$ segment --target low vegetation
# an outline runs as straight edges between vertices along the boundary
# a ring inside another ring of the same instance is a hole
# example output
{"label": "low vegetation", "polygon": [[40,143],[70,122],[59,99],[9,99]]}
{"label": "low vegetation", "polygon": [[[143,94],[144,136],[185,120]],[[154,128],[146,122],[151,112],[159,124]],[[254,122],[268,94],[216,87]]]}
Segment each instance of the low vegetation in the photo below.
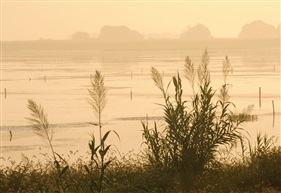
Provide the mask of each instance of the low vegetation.
{"label": "low vegetation", "polygon": [[[90,160],[80,156],[74,163],[68,163],[64,157],[56,153],[52,143],[53,132],[48,123],[47,115],[44,111],[43,107],[32,100],[28,100],[28,108],[31,114],[28,120],[36,134],[46,141],[52,150],[51,158],[46,155],[46,160],[30,160],[25,156],[19,164],[11,160],[10,166],[0,166],[0,191],[9,193],[16,192],[75,192],[79,193],[96,192],[122,192],[150,192],[154,193],[171,192],[265,192],[281,192],[281,146],[275,146],[274,138],[269,138],[265,135],[257,134],[256,144],[251,144],[242,134],[241,122],[249,121],[251,106],[245,108],[241,114],[235,114],[230,110],[234,105],[230,102],[229,87],[227,83],[227,79],[231,66],[227,56],[223,62],[223,71],[224,83],[217,94],[211,84],[210,73],[208,69],[209,60],[208,51],[204,50],[198,70],[188,56],[185,61],[184,75],[190,83],[192,95],[191,100],[184,99],[182,81],[179,73],[173,77],[166,87],[160,74],[156,68],[151,69],[152,78],[156,86],[160,91],[163,97],[164,104],[160,104],[163,109],[164,114],[163,118],[164,126],[159,126],[156,121],[152,127],[147,122],[143,121],[143,142],[146,146],[141,154],[135,155],[129,154],[121,158],[117,158],[106,141],[109,134],[113,132],[119,137],[115,131],[108,131],[102,135],[102,112],[106,104],[106,88],[104,84],[104,78],[98,70],[91,78],[91,86],[89,90],[89,103],[93,109],[98,121],[89,123],[94,127],[99,127],[99,141],[93,133],[89,140]],[[237,144],[241,144],[241,156],[232,157],[227,156]],[[174,95],[169,94],[171,84],[174,88]],[[226,155],[222,156],[222,149],[226,149]]]}

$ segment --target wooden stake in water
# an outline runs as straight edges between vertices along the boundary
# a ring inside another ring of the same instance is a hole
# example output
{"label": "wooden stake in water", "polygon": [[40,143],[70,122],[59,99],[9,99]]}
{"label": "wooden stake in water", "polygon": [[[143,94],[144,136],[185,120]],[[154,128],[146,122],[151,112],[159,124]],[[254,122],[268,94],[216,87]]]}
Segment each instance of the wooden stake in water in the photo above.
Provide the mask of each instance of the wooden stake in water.
{"label": "wooden stake in water", "polygon": [[272,128],[274,128],[275,122],[275,115],[273,115],[273,117]]}
{"label": "wooden stake in water", "polygon": [[5,100],[6,98],[7,92],[6,91],[6,87],[4,90]]}
{"label": "wooden stake in water", "polygon": [[273,112],[273,116],[275,116],[275,109],[274,104],[274,100],[272,100],[272,104]]}
{"label": "wooden stake in water", "polygon": [[272,128],[274,128],[275,120],[275,113],[274,100],[272,100],[273,116],[273,119]]}
{"label": "wooden stake in water", "polygon": [[259,87],[259,106],[261,109],[261,87]]}
{"label": "wooden stake in water", "polygon": [[12,136],[13,138],[12,131],[11,130],[9,131],[10,135],[10,140],[8,141],[12,141]]}

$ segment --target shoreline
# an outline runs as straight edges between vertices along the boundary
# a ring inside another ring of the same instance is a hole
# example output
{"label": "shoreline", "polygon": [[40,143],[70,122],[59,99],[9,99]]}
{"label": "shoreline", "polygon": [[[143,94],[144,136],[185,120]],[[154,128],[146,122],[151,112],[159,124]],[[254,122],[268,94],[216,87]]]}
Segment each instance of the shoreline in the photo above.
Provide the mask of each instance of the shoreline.
{"label": "shoreline", "polygon": [[[3,146],[1,147],[2,155],[6,160],[9,156],[13,160],[18,161],[22,160],[22,154],[32,158],[47,153],[51,153],[48,145],[31,130],[19,131],[13,132],[13,137],[12,141],[9,141],[9,132],[1,130],[2,138],[2,142]],[[99,134],[96,128],[89,126],[82,127],[58,127],[54,128],[54,134],[53,143],[55,151],[66,156],[70,152],[76,152],[80,156],[86,156],[88,150],[88,142],[90,139],[90,135],[93,131],[96,137]],[[118,151],[121,155],[125,155],[132,151],[138,153],[142,148],[142,128],[140,120],[119,120],[114,123],[105,125],[103,132],[113,130],[117,132],[120,137],[120,140],[113,134],[108,137],[107,144],[112,144]],[[259,132],[266,133],[269,137],[274,136],[278,138],[276,144],[281,144],[280,137],[280,121],[281,117],[279,112],[275,117],[275,127],[272,127],[272,115],[267,115],[259,116],[257,121],[243,123],[241,126],[245,131],[245,136],[249,133],[252,144],[256,141],[255,137]],[[152,128],[153,124],[153,119],[149,119],[149,124]]]}

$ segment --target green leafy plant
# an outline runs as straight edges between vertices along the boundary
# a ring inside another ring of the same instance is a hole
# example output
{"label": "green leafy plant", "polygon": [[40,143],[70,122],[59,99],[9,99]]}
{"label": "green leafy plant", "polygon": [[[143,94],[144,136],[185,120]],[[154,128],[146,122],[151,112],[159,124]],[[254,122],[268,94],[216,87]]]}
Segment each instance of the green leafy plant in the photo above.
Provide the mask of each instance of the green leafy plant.
{"label": "green leafy plant", "polygon": [[167,91],[170,84],[164,89],[163,81],[159,72],[154,68],[151,69],[152,77],[156,86],[161,90],[164,100],[162,107],[164,112],[164,119],[166,126],[163,131],[158,130],[156,123],[153,129],[148,129],[148,126],[143,123],[143,135],[148,148],[147,153],[148,157],[152,164],[161,165],[167,168],[177,168],[177,171],[183,175],[182,179],[184,180],[183,184],[188,188],[197,174],[202,174],[210,162],[215,159],[219,146],[232,146],[241,138],[240,129],[240,121],[232,119],[229,107],[231,103],[224,100],[214,101],[214,96],[215,92],[210,85],[210,74],[208,69],[209,59],[207,49],[203,53],[201,63],[197,72],[199,85],[199,91],[194,97],[189,105],[187,101],[183,100],[183,94],[182,83],[179,73],[172,78],[175,93],[173,101]]}
{"label": "green leafy plant", "polygon": [[[107,131],[103,136],[102,133],[102,122],[101,118],[102,112],[106,104],[106,97],[107,89],[104,84],[104,78],[100,72],[96,71],[94,76],[91,76],[91,87],[92,88],[88,89],[90,97],[88,101],[92,108],[98,120],[98,124],[90,123],[91,124],[99,127],[100,139],[100,144],[96,146],[96,142],[94,134],[91,135],[92,139],[89,142],[89,146],[91,154],[91,164],[89,168],[86,164],[84,167],[90,177],[90,181],[89,185],[91,192],[103,192],[104,187],[107,183],[105,172],[107,168],[112,161],[113,160],[105,160],[107,154],[111,146],[111,145],[105,146],[105,142],[108,136],[112,132],[114,132],[119,138],[118,134],[114,131]],[[99,173],[99,177],[97,180],[93,174],[94,170]]]}
{"label": "green leafy plant", "polygon": [[268,138],[267,134],[262,135],[262,133],[258,133],[256,138],[256,142],[254,146],[251,144],[249,139],[248,138],[249,149],[249,153],[251,158],[255,158],[268,153],[273,147],[275,143],[276,138],[272,137]]}

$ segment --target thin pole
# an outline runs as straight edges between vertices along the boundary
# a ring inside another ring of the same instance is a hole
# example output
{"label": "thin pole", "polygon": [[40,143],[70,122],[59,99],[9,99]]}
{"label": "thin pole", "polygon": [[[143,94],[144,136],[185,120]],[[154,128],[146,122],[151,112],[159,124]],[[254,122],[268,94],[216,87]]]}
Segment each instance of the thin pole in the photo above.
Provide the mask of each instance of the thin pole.
{"label": "thin pole", "polygon": [[275,116],[275,109],[274,104],[274,100],[272,100],[272,104],[273,112],[273,116]]}
{"label": "thin pole", "polygon": [[5,87],[4,93],[5,97],[6,100],[6,98],[7,92]]}
{"label": "thin pole", "polygon": [[259,106],[261,109],[261,87],[259,87]]}
{"label": "thin pole", "polygon": [[272,104],[273,112],[273,121],[272,126],[274,129],[275,117],[275,113],[274,100],[272,100]]}

